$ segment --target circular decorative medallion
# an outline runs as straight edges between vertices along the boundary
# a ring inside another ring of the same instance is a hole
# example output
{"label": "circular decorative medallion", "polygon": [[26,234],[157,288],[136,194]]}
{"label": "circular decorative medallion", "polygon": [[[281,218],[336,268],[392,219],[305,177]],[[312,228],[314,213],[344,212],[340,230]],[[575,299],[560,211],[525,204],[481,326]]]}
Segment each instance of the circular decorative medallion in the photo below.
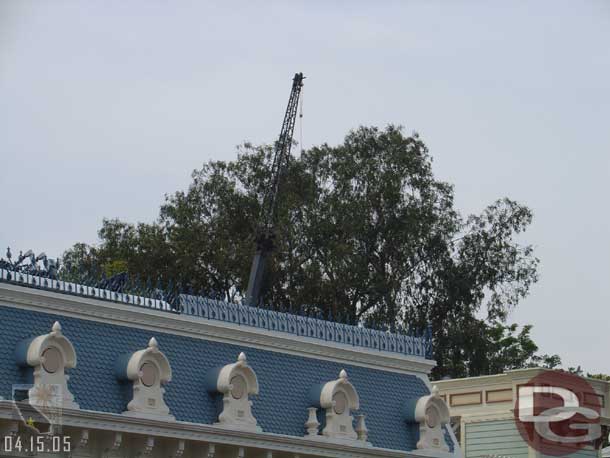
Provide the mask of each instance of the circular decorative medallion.
{"label": "circular decorative medallion", "polygon": [[53,347],[49,347],[42,353],[43,359],[43,368],[49,373],[54,373],[61,367],[62,363],[62,354],[58,349]]}
{"label": "circular decorative medallion", "polygon": [[156,383],[158,371],[155,365],[149,362],[146,362],[141,366],[140,371],[140,379],[143,384],[148,387],[152,386]]}
{"label": "circular decorative medallion", "polygon": [[426,414],[426,423],[429,428],[435,428],[440,422],[440,416],[437,408],[433,407],[431,407],[427,409]]}
{"label": "circular decorative medallion", "polygon": [[246,381],[243,376],[239,375],[235,375],[231,380],[232,389],[231,392],[233,399],[241,399],[246,393],[247,389],[247,385]]}
{"label": "circular decorative medallion", "polygon": [[340,415],[344,413],[348,407],[348,400],[344,392],[343,391],[339,391],[333,395],[334,406],[334,410],[336,414]]}

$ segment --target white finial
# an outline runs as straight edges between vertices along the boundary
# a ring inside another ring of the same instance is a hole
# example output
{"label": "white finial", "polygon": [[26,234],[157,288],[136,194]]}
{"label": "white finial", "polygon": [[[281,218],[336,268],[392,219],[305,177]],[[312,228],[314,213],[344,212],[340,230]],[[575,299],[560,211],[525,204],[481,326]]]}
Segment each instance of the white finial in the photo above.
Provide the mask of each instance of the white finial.
{"label": "white finial", "polygon": [[439,390],[437,386],[433,386],[431,393],[433,396],[438,397],[439,397]]}
{"label": "white finial", "polygon": [[149,340],[148,347],[151,348],[157,349],[158,347],[158,343],[154,336]]}
{"label": "white finial", "polygon": [[339,377],[340,379],[346,381],[348,377],[347,373],[343,368],[340,372]]}
{"label": "white finial", "polygon": [[60,333],[62,329],[61,324],[57,321],[55,321],[52,327],[52,332],[59,333]]}
{"label": "white finial", "polygon": [[308,418],[305,424],[306,429],[309,436],[317,436],[319,431],[320,424],[317,419],[317,407],[308,407]]}
{"label": "white finial", "polygon": [[245,353],[243,352],[241,352],[238,357],[238,362],[242,363],[246,363],[247,359]]}
{"label": "white finial", "polygon": [[361,415],[356,415],[356,424],[355,431],[357,434],[358,440],[362,440],[360,441],[366,442],[368,438],[368,429],[365,422],[365,415],[363,414],[359,414]]}

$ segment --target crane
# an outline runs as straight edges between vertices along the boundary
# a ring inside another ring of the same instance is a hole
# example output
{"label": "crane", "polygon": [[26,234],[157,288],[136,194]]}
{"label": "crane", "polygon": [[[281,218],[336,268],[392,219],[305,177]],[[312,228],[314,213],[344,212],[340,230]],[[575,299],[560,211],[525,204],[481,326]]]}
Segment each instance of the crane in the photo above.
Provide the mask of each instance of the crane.
{"label": "crane", "polygon": [[260,300],[266,262],[274,247],[276,215],[276,210],[282,175],[289,156],[293,140],[293,135],[299,100],[304,78],[303,73],[296,73],[293,78],[292,87],[279,138],[275,145],[270,177],[270,181],[265,191],[263,199],[261,216],[256,236],[256,251],[252,263],[249,278],[246,300],[248,305],[258,305]]}

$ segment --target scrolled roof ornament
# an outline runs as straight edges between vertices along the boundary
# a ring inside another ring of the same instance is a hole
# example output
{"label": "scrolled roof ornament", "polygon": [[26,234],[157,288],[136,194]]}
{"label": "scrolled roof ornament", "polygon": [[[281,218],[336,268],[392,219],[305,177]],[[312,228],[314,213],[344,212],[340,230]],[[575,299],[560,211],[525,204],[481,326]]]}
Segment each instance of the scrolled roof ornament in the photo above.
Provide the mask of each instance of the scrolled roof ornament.
{"label": "scrolled roof ornament", "polygon": [[51,326],[51,332],[20,342],[17,347],[15,355],[17,364],[23,367],[31,367],[33,371],[33,385],[28,392],[28,398],[30,404],[42,407],[68,409],[78,409],[79,407],[68,388],[69,377],[65,371],[76,366],[77,359],[74,347],[68,338],[63,335],[61,324],[57,321]]}
{"label": "scrolled roof ornament", "polygon": [[449,451],[449,448],[445,441],[444,428],[450,421],[450,416],[449,409],[445,401],[439,396],[437,387],[434,387],[431,394],[417,398],[408,400],[405,406],[405,418],[407,422],[415,422],[419,424],[420,437],[416,446],[418,450],[433,450],[445,452]]}
{"label": "scrolled roof ornament", "polygon": [[165,390],[163,386],[171,381],[172,371],[168,358],[160,351],[157,340],[153,337],[149,340],[147,348],[135,352],[129,355],[121,357],[117,363],[117,375],[119,379],[132,381],[133,399],[128,403],[127,408],[123,415],[146,418],[169,420],[175,420],[164,400]]}
{"label": "scrolled roof ornament", "polygon": [[[310,392],[310,401],[313,406],[324,409],[325,413],[326,424],[322,432],[322,436],[329,439],[352,442],[355,441],[360,444],[369,445],[366,439],[368,432],[364,423],[364,416],[359,417],[359,433],[354,430],[352,411],[360,409],[360,401],[359,396],[355,388],[349,380],[346,370],[341,370],[337,379],[313,387]],[[309,437],[314,436],[313,432],[313,428],[309,428]],[[313,423],[309,419],[307,423]]]}
{"label": "scrolled roof ornament", "polygon": [[209,392],[222,394],[222,410],[219,415],[216,425],[238,430],[262,431],[252,413],[252,402],[248,397],[259,393],[258,379],[254,371],[248,364],[246,356],[242,351],[238,357],[236,362],[211,370],[206,376],[205,384]]}

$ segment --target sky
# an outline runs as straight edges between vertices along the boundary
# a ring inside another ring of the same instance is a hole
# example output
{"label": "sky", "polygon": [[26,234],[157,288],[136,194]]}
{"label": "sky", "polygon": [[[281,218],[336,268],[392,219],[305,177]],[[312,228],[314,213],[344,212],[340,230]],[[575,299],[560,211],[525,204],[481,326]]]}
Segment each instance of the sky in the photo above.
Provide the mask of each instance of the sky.
{"label": "sky", "polygon": [[456,207],[465,214],[476,213],[498,198],[507,196],[529,206],[535,214],[532,226],[519,240],[533,245],[540,260],[540,280],[508,319],[534,325],[532,334],[542,353],[560,354],[566,367],[581,365],[586,371],[610,373],[610,205],[610,1],[372,1],[229,1],[223,2],[138,0],[56,1],[0,0],[0,256],[8,245],[15,251],[31,249],[56,257],[75,242],[95,243],[102,218],[116,217],[131,222],[154,220],[165,195],[188,187],[192,170],[213,159],[232,160],[236,146],[244,141],[269,144],[278,136],[294,72],[304,72],[302,139],[305,148],[325,142],[337,145],[349,130],[360,125],[403,124],[407,133],[418,131],[433,156],[436,176],[455,185]]}

